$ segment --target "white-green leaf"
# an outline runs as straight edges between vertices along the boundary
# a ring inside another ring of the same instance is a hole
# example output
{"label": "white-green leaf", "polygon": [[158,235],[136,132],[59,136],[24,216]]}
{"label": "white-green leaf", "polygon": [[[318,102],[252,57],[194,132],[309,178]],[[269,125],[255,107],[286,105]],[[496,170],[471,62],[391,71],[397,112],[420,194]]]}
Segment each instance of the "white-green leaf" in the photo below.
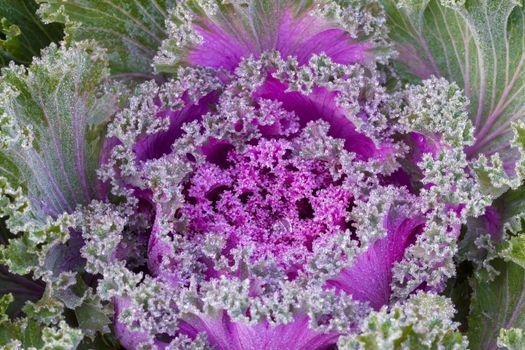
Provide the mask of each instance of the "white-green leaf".
{"label": "white-green leaf", "polygon": [[509,329],[501,329],[500,334],[498,338],[497,343],[499,349],[514,350],[521,350],[525,348],[525,333],[522,329],[518,328],[513,328]]}

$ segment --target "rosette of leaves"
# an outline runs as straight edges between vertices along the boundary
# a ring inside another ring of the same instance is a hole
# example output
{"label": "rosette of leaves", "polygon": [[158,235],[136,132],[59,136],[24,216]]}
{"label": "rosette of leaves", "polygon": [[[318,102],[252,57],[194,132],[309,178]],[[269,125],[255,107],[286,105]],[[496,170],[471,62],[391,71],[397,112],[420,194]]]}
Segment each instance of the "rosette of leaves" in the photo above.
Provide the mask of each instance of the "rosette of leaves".
{"label": "rosette of leaves", "polygon": [[[85,244],[81,251],[89,272],[103,275],[96,292],[115,306],[115,332],[125,348],[197,348],[242,349],[261,348],[322,349],[334,345],[341,334],[366,332],[358,326],[374,309],[402,304],[417,290],[442,291],[448,277],[454,274],[453,258],[461,226],[469,215],[480,215],[487,203],[463,149],[474,142],[471,125],[465,112],[467,101],[457,86],[442,79],[428,79],[424,83],[389,91],[375,63],[386,63],[381,10],[375,4],[356,2],[343,6],[330,2],[317,3],[286,1],[271,3],[254,1],[245,3],[182,2],[170,13],[169,34],[155,60],[158,69],[176,73],[176,77],[160,84],[150,81],[139,86],[136,95],[110,125],[99,175],[108,187],[108,195],[121,202],[95,201],[77,214]],[[464,346],[465,339],[456,333],[457,324],[450,321],[452,311],[448,307],[433,337],[441,334],[451,345]]]}
{"label": "rosette of leaves", "polygon": [[[2,345],[10,347],[113,348],[112,333],[126,349],[283,349],[326,349],[337,345],[348,349],[465,348],[467,343],[453,320],[454,310],[448,299],[438,295],[454,272],[461,226],[468,225],[467,238],[486,250],[461,245],[480,264],[472,283],[474,290],[469,332],[472,345],[515,347],[522,343],[520,293],[510,293],[504,304],[516,313],[487,308],[488,292],[518,280],[519,245],[514,241],[494,248],[485,236],[502,239],[504,230],[519,232],[523,164],[521,146],[522,10],[513,1],[384,1],[386,16],[379,1],[280,1],[39,0],[42,19],[65,24],[65,44],[50,46],[26,68],[14,65],[2,71],[0,106],[0,203],[10,235],[0,251],[0,260],[13,273],[35,279],[38,290],[12,319],[3,318]],[[111,78],[147,79],[128,96]],[[478,324],[488,324],[487,340],[479,339]],[[13,297],[6,293],[1,304],[4,310]],[[397,61],[392,61],[392,47],[397,50]],[[451,52],[465,60],[452,61]],[[452,22],[462,35],[454,35]]]}

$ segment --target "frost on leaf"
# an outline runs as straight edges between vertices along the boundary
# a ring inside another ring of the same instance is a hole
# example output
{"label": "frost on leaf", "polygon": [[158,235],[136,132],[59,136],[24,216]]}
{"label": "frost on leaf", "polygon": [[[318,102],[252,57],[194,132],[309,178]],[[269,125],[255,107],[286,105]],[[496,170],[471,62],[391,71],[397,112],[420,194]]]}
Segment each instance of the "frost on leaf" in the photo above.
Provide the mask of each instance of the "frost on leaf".
{"label": "frost on leaf", "polygon": [[[0,90],[5,92],[0,100],[0,112],[2,123],[0,134],[0,188],[1,216],[5,218],[6,226],[13,235],[0,249],[0,262],[12,272],[23,275],[31,273],[31,277],[46,284],[45,293],[40,300],[26,303],[23,310],[37,324],[56,325],[61,318],[66,307],[72,310],[89,309],[86,304],[86,285],[77,278],[77,272],[84,264],[79,252],[82,242],[78,232],[74,230],[77,218],[73,213],[78,205],[85,204],[100,195],[96,175],[102,143],[102,132],[107,121],[116,111],[119,97],[118,91],[104,83],[109,74],[104,51],[96,47],[93,42],[78,42],[69,46],[52,44],[28,67],[12,65],[3,69],[0,81]],[[56,348],[61,342],[66,347],[75,348],[82,337],[80,330],[67,328],[49,328],[41,338],[48,337],[49,349]],[[85,335],[92,336],[94,331],[83,322],[80,328],[86,331]],[[88,313],[94,315],[92,307]]]}
{"label": "frost on leaf", "polygon": [[422,133],[436,133],[442,138],[442,142],[452,147],[461,148],[471,145],[474,141],[472,124],[467,115],[468,99],[460,88],[454,83],[450,83],[446,79],[442,78],[431,77],[430,79],[424,80],[421,85],[410,85],[406,91],[406,106],[403,110],[403,116],[401,123],[405,124],[411,130]]}
{"label": "frost on leaf", "polygon": [[523,19],[524,9],[520,1],[511,0],[493,1],[436,0],[432,1],[404,1],[384,0],[385,9],[391,30],[389,34],[398,52],[396,65],[401,76],[410,79],[427,79],[432,76],[441,77],[455,83],[464,90],[470,101],[468,115],[473,125],[474,142],[465,150],[469,160],[479,159],[479,171],[485,191],[496,198],[509,188],[516,188],[523,181],[523,145],[515,142],[515,136],[519,131],[519,121],[523,120],[525,101],[522,94],[525,81],[525,60],[523,38],[525,27]]}

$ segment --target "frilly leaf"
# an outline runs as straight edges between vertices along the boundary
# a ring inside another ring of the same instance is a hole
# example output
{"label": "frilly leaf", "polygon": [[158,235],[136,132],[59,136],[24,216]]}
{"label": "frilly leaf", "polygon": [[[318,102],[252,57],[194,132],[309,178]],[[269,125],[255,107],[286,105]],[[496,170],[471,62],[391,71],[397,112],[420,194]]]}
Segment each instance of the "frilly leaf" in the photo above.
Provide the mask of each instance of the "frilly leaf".
{"label": "frilly leaf", "polygon": [[70,350],[76,349],[78,345],[82,339],[82,332],[79,330],[71,327],[66,324],[65,321],[61,321],[58,325],[58,327],[47,327],[42,330],[42,339],[44,343],[43,350]]}
{"label": "frilly leaf", "polygon": [[108,119],[117,109],[117,97],[109,91],[99,90],[99,86],[109,74],[104,53],[97,48],[93,42],[76,43],[69,48],[52,44],[42,52],[42,58],[37,59],[27,68],[13,65],[3,69],[0,81],[0,90],[2,94],[0,101],[0,157],[3,161],[0,166],[0,174],[6,177],[13,187],[23,186],[38,217],[42,218],[48,215],[55,216],[64,212],[72,212],[77,204],[85,203],[95,196],[96,169],[101,145],[100,132]]}
{"label": "frilly leaf", "polygon": [[459,324],[451,320],[455,311],[450,299],[431,293],[419,292],[402,304],[394,305],[389,311],[385,305],[381,310],[372,312],[364,322],[358,334],[341,337],[338,344],[340,350],[383,350],[406,349],[448,349],[453,350],[467,349],[467,340],[457,329]]}
{"label": "frilly leaf", "polygon": [[520,266],[525,270],[525,235],[521,235],[510,238],[510,240],[504,243],[505,247],[501,252],[500,256],[504,258],[505,260],[510,261]]}
{"label": "frilly leaf", "polygon": [[96,196],[96,172],[101,143],[101,134],[107,120],[117,109],[118,96],[108,89],[99,88],[109,74],[108,65],[103,52],[92,42],[80,42],[70,47],[51,45],[27,68],[13,65],[3,69],[0,81],[0,89],[3,93],[0,99],[0,160],[0,217],[7,217],[6,226],[13,235],[8,238],[8,244],[0,248],[0,261],[13,273],[22,275],[32,272],[34,278],[41,278],[54,288],[55,295],[46,295],[39,301],[26,303],[24,310],[41,322],[56,322],[62,315],[63,303],[72,308],[82,306],[83,296],[62,283],[63,272],[75,270],[78,266],[79,239],[70,240],[70,229],[74,221],[67,213]]}
{"label": "frilly leaf", "polygon": [[3,295],[0,298],[0,322],[4,322],[8,321],[7,311],[9,304],[11,304],[14,300],[14,296],[10,293]]}
{"label": "frilly leaf", "polygon": [[50,24],[46,25],[40,22],[35,13],[38,7],[34,0],[5,0],[0,3],[0,31],[3,35],[4,39],[0,39],[0,66],[5,66],[12,60],[21,64],[29,64],[33,56],[38,56],[41,49],[47,46],[51,42],[57,42],[62,38],[63,34],[61,25],[57,24]]}
{"label": "frilly leaf", "polygon": [[488,157],[483,166],[491,168],[492,176],[500,181],[492,185],[499,188],[516,187],[521,182],[512,180],[516,177],[522,179],[520,159],[524,159],[519,149],[523,146],[511,147],[514,139],[513,121],[522,120],[525,116],[525,100],[523,92],[525,88],[525,11],[521,5],[522,1],[512,0],[465,0],[461,1],[443,0],[400,1],[384,0],[391,29],[391,38],[395,41],[399,55],[397,64],[413,78],[417,77],[424,79],[432,75],[441,76],[456,82],[463,89],[470,100],[470,117],[474,125],[476,142],[466,150],[469,157],[475,158],[481,155]]}
{"label": "frilly leaf", "polygon": [[3,349],[31,349],[54,350],[71,350],[76,349],[82,338],[82,332],[67,325],[64,320],[52,325],[46,325],[33,318],[31,314],[26,318],[19,318],[12,321],[6,317],[5,312],[10,304],[14,299],[10,293],[0,297],[0,347]]}
{"label": "frilly leaf", "polygon": [[95,39],[100,45],[108,50],[110,64],[113,74],[121,74],[132,77],[148,76],[151,71],[151,63],[158,47],[166,36],[164,22],[168,15],[168,9],[175,6],[176,0],[139,0],[135,1],[75,0],[71,1],[53,0],[36,0],[40,5],[39,13],[46,22],[56,22],[65,23],[66,41],[70,43],[77,41],[89,39]]}

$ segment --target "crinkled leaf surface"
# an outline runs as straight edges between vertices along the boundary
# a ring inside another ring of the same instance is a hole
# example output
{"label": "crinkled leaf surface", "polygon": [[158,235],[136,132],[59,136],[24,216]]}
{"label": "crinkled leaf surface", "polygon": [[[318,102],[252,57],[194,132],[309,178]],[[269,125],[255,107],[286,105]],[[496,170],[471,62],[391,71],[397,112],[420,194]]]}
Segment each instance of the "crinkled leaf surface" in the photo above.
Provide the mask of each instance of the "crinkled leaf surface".
{"label": "crinkled leaf surface", "polygon": [[441,76],[457,82],[465,91],[471,101],[470,116],[476,128],[476,143],[466,151],[473,158],[482,153],[489,156],[499,152],[506,170],[512,173],[514,164],[518,156],[517,150],[512,150],[509,146],[513,137],[512,122],[525,119],[525,11],[520,0],[383,0],[387,10],[392,39],[396,42],[396,47],[399,52],[398,65],[413,77],[426,78],[432,75]]}
{"label": "crinkled leaf surface", "polygon": [[338,343],[338,348],[342,350],[352,350],[356,349],[367,350],[398,349],[453,349],[458,350],[467,349],[466,337],[457,331],[458,323],[451,321],[455,310],[450,300],[437,294],[419,292],[411,296],[406,302],[395,305],[389,310],[385,307],[378,311],[372,311],[363,323],[358,333],[340,337]]}
{"label": "crinkled leaf surface", "polygon": [[12,60],[18,63],[25,64],[29,64],[33,56],[38,56],[42,48],[46,47],[49,43],[59,41],[63,35],[62,25],[58,24],[43,24],[35,13],[38,7],[34,0],[2,0],[0,4],[0,66],[5,66]]}
{"label": "crinkled leaf surface", "polygon": [[0,174],[10,180],[12,186],[24,186],[34,209],[41,214],[55,216],[64,212],[71,212],[77,204],[86,203],[94,196],[96,176],[101,139],[100,134],[107,120],[116,110],[117,99],[108,91],[98,91],[100,84],[109,74],[106,61],[93,42],[76,43],[72,48],[58,47],[53,44],[43,51],[42,59],[36,59],[29,68],[14,66],[3,69],[0,81],[0,117],[2,121],[0,128]]}
{"label": "crinkled leaf surface", "polygon": [[66,2],[62,0],[36,0],[41,4],[40,11],[41,16],[47,21],[64,23],[67,42],[89,39],[94,39],[103,47],[107,49],[113,74],[126,73],[132,76],[139,76],[152,70],[151,64],[156,52],[162,41],[166,36],[164,23],[169,9],[175,5],[176,0],[72,0]]}
{"label": "crinkled leaf surface", "polygon": [[499,275],[491,282],[482,281],[480,277],[473,280],[473,294],[469,324],[469,339],[472,349],[496,349],[496,342],[501,329],[520,328],[525,330],[525,260],[524,256],[525,242],[522,237],[514,237],[501,254],[508,260],[498,259],[493,262],[493,266],[499,271]]}

